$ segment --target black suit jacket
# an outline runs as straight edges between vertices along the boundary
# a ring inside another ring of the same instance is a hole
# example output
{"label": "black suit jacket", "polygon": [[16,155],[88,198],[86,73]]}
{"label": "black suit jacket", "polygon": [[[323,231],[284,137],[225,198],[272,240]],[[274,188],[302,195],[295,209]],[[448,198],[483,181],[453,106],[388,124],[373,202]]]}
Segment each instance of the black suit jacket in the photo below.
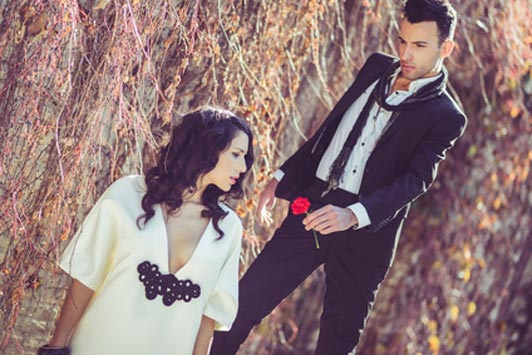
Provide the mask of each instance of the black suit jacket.
{"label": "black suit jacket", "polygon": [[[392,123],[383,134],[370,156],[365,169],[359,194],[359,201],[365,206],[372,224],[361,231],[375,244],[376,257],[384,262],[393,255],[402,224],[413,201],[428,190],[435,178],[439,162],[443,160],[447,151],[463,133],[467,122],[466,117],[446,91],[442,95],[420,104],[412,109],[402,111],[394,117]],[[290,200],[294,198],[308,185],[315,175],[318,165],[334,134],[345,112],[356,99],[397,59],[381,53],[375,53],[369,57],[352,84],[313,136],[281,166],[284,176],[277,186],[276,196]],[[346,205],[355,202],[346,200]]]}

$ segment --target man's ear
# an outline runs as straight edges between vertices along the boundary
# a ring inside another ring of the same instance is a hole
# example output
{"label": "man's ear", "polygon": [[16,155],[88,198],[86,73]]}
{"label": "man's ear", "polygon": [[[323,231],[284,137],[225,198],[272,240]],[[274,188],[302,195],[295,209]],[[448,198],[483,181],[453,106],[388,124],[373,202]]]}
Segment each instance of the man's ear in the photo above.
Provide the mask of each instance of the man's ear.
{"label": "man's ear", "polygon": [[442,43],[441,48],[441,54],[442,58],[445,58],[450,56],[454,48],[455,43],[454,42],[454,41],[450,39],[447,39]]}

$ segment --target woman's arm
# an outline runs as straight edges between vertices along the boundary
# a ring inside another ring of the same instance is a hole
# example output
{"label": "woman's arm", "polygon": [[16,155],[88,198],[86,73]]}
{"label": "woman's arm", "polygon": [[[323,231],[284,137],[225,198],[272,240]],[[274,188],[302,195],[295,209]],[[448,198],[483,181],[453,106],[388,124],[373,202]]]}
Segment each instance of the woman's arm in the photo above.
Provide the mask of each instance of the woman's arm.
{"label": "woman's arm", "polygon": [[200,326],[197,337],[195,342],[193,355],[207,355],[209,351],[211,341],[213,336],[214,330],[214,320],[206,316],[202,316],[202,320]]}
{"label": "woman's arm", "polygon": [[56,327],[52,339],[48,345],[52,347],[63,347],[67,346],[71,335],[78,323],[94,293],[94,291],[75,279],[73,280],[62,308],[60,317],[56,324]]}

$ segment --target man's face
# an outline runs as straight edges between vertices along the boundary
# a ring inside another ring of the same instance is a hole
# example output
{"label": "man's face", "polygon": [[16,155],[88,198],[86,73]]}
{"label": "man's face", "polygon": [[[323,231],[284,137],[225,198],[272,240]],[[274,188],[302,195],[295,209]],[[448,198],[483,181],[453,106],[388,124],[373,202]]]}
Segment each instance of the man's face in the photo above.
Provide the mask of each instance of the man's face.
{"label": "man's face", "polygon": [[403,19],[400,25],[399,44],[399,52],[401,64],[401,76],[409,80],[414,80],[425,77],[429,77],[437,75],[441,69],[441,64],[444,58],[451,54],[453,43],[450,39],[445,41],[439,45],[437,25],[435,21],[427,21],[411,24],[407,19]]}

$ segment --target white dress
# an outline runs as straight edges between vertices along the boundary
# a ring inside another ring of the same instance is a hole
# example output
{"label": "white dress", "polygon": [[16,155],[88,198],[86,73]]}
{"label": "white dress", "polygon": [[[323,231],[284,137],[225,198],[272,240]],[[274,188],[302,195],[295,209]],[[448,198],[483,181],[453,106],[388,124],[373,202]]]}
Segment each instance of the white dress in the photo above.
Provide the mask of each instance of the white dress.
{"label": "white dress", "polygon": [[168,271],[168,246],[165,222],[160,205],[154,205],[155,214],[141,230],[137,226],[137,217],[143,213],[140,202],[145,192],[145,185],[143,176],[128,176],[118,180],[109,187],[95,205],[66,249],[60,261],[61,268],[95,292],[71,339],[70,347],[73,355],[151,355],[191,355],[203,314],[214,319],[216,330],[228,330],[236,317],[238,297],[238,269],[242,232],[242,224],[236,213],[223,204],[219,204],[228,214],[218,224],[225,234],[221,240],[210,220],[190,260],[172,276]]}

